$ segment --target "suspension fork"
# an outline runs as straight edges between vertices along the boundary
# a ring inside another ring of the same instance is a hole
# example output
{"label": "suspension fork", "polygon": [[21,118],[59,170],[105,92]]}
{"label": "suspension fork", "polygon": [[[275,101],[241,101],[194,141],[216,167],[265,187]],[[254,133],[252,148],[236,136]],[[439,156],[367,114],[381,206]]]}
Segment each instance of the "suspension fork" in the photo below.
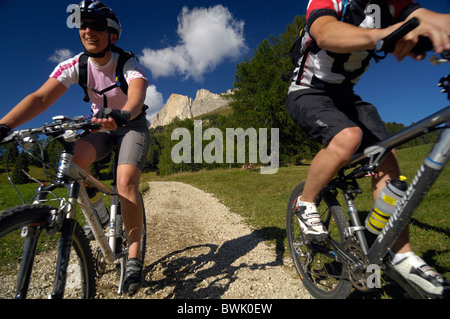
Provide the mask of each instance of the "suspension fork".
{"label": "suspension fork", "polygon": [[72,244],[74,230],[77,223],[74,219],[67,219],[64,223],[61,236],[59,247],[57,265],[55,275],[54,287],[52,293],[49,297],[49,299],[62,299],[64,295],[67,273],[70,257],[70,252]]}
{"label": "suspension fork", "polygon": [[[25,237],[25,242],[22,254],[19,273],[17,280],[15,299],[23,299],[27,297],[28,290],[34,262],[38,240],[44,228],[43,226],[37,226],[35,227],[24,227],[21,232],[21,237]],[[68,227],[68,233],[63,230],[63,234],[61,240],[64,244],[60,245],[59,251],[58,264],[57,268],[54,292],[50,297],[58,298],[60,295],[62,297],[64,291],[64,287],[61,283],[61,279],[65,284],[65,274],[67,270],[67,265],[64,269],[63,265],[68,258],[67,245],[69,253],[72,240],[72,235],[75,225]],[[48,194],[55,189],[61,187],[68,187],[70,196],[75,196],[78,191],[76,185],[79,183],[73,183],[67,186],[62,180],[57,180],[54,184],[47,186],[42,185],[37,189],[34,204],[38,204],[46,200]],[[60,223],[54,224],[56,214],[52,221],[48,220],[51,224],[52,228],[46,229],[53,234],[59,229]]]}
{"label": "suspension fork", "polygon": [[17,280],[17,284],[16,288],[15,299],[25,299],[27,296],[28,289],[31,276],[38,239],[42,231],[42,227],[41,226],[37,227],[24,227],[22,230],[21,236],[26,238],[24,248],[22,254],[22,259],[20,265],[20,269],[19,274]]}
{"label": "suspension fork", "polygon": [[58,248],[58,258],[56,268],[54,286],[52,294],[49,297],[49,299],[62,299],[64,295],[67,273],[70,258],[70,254],[73,238],[73,236],[77,222],[75,219],[76,203],[76,198],[78,198],[81,185],[77,182],[73,182],[66,186],[68,189],[68,193],[69,205],[66,218],[62,226],[60,242]]}

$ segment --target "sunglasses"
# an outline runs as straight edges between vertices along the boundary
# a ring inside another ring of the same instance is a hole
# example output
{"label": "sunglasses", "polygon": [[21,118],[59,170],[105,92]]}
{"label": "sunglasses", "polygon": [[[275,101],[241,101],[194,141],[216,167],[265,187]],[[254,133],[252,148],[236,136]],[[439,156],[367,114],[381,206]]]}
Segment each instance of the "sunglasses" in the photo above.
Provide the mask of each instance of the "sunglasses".
{"label": "sunglasses", "polygon": [[89,27],[89,29],[93,30],[94,31],[106,31],[107,29],[107,27],[105,25],[98,22],[90,22],[82,21],[80,27],[81,30],[84,30]]}

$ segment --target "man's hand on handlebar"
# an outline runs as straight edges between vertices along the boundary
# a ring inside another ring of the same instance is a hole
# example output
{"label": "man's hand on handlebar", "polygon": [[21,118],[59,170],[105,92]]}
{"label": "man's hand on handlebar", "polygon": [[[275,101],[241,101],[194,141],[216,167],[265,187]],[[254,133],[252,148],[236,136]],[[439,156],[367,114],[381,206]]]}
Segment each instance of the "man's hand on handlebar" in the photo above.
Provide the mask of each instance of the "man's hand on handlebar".
{"label": "man's hand on handlebar", "polygon": [[398,42],[394,54],[397,58],[404,57],[408,55],[412,57],[417,60],[423,60],[426,56],[426,52],[410,52],[418,42],[420,36],[428,38],[431,42],[434,48],[434,53],[440,54],[445,51],[450,50],[450,40],[449,36],[443,29],[435,27],[436,26],[423,22],[422,21],[418,28],[415,29]]}
{"label": "man's hand on handlebar", "polygon": [[402,38],[398,40],[395,46],[395,50],[391,53],[397,58],[398,61],[402,61],[408,56],[416,60],[424,60],[426,56],[426,52],[413,52],[414,47],[418,44],[419,40],[420,32],[418,27],[407,34]]}
{"label": "man's hand on handlebar", "polygon": [[406,56],[410,56],[417,60],[422,60],[426,57],[426,52],[433,50],[439,54],[444,52],[450,50],[450,38],[444,30],[427,23],[422,23],[416,18],[412,18],[406,22],[397,24],[385,30],[395,30],[388,36],[378,42],[376,49],[379,52],[392,53],[401,62]]}

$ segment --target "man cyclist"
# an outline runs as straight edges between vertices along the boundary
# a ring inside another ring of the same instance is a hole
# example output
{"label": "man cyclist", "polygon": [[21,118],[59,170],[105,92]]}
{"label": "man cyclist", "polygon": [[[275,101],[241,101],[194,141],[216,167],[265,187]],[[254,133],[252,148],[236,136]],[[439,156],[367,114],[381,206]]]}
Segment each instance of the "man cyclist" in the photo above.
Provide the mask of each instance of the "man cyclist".
{"label": "man cyclist", "polygon": [[[87,68],[87,78],[88,96],[91,102],[93,115],[92,122],[102,124],[102,130],[77,141],[73,161],[84,170],[89,171],[89,165],[106,157],[111,151],[111,144],[117,143],[119,147],[119,157],[117,171],[117,186],[121,201],[124,223],[130,244],[124,290],[130,294],[134,293],[141,287],[143,280],[140,244],[143,220],[143,209],[139,191],[139,182],[145,158],[148,151],[148,124],[146,119],[144,103],[148,81],[141,65],[134,58],[128,59],[123,68],[123,73],[128,85],[127,95],[118,86],[103,94],[99,94],[101,90],[113,86],[116,81],[116,69],[120,55],[113,49],[121,34],[121,24],[115,13],[102,2],[87,0],[80,3],[81,23],[79,30],[79,36],[84,52],[58,65],[43,86],[23,100],[0,120],[0,139],[4,138],[10,130],[15,128],[30,120],[47,109],[63,95],[71,85],[79,83],[80,73],[80,58],[82,54],[88,55]],[[105,215],[98,218],[105,224]]]}
{"label": "man cyclist", "polygon": [[[414,54],[410,52],[417,42],[420,35],[429,37],[433,43],[437,54],[450,49],[450,15],[436,13],[425,9],[412,0],[351,0],[310,0],[307,9],[307,18],[302,41],[302,54],[293,75],[286,106],[289,113],[296,123],[312,137],[325,146],[312,161],[303,193],[297,200],[296,209],[300,224],[306,236],[313,240],[325,240],[328,235],[314,204],[319,193],[344,165],[349,162],[357,150],[388,137],[389,136],[375,107],[364,101],[354,93],[353,88],[369,66],[372,58],[378,59],[373,50],[377,42],[389,35],[409,19],[416,17],[421,21],[421,25],[398,42],[394,54],[400,62],[409,55],[416,59],[423,59],[425,54]],[[448,282],[412,252],[409,242],[408,228],[406,229],[392,248],[391,261],[396,269],[404,276],[434,294],[442,294],[444,289],[449,289]],[[387,181],[394,179],[400,175],[394,150],[373,177],[373,198],[378,198]]]}

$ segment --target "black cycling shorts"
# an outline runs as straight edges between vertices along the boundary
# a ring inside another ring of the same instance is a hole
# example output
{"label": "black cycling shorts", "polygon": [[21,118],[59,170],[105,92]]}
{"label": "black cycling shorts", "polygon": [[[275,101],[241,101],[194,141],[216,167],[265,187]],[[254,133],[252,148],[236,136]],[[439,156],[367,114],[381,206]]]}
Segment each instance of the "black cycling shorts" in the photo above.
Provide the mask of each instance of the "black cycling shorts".
{"label": "black cycling shorts", "polygon": [[347,94],[331,94],[325,91],[316,89],[304,89],[289,93],[286,106],[287,111],[299,126],[311,137],[326,147],[334,137],[344,129],[352,127],[360,127],[363,132],[363,141],[361,147],[362,149],[389,137],[390,136],[385,127],[375,107],[369,103],[365,102],[358,96],[351,92]]}

